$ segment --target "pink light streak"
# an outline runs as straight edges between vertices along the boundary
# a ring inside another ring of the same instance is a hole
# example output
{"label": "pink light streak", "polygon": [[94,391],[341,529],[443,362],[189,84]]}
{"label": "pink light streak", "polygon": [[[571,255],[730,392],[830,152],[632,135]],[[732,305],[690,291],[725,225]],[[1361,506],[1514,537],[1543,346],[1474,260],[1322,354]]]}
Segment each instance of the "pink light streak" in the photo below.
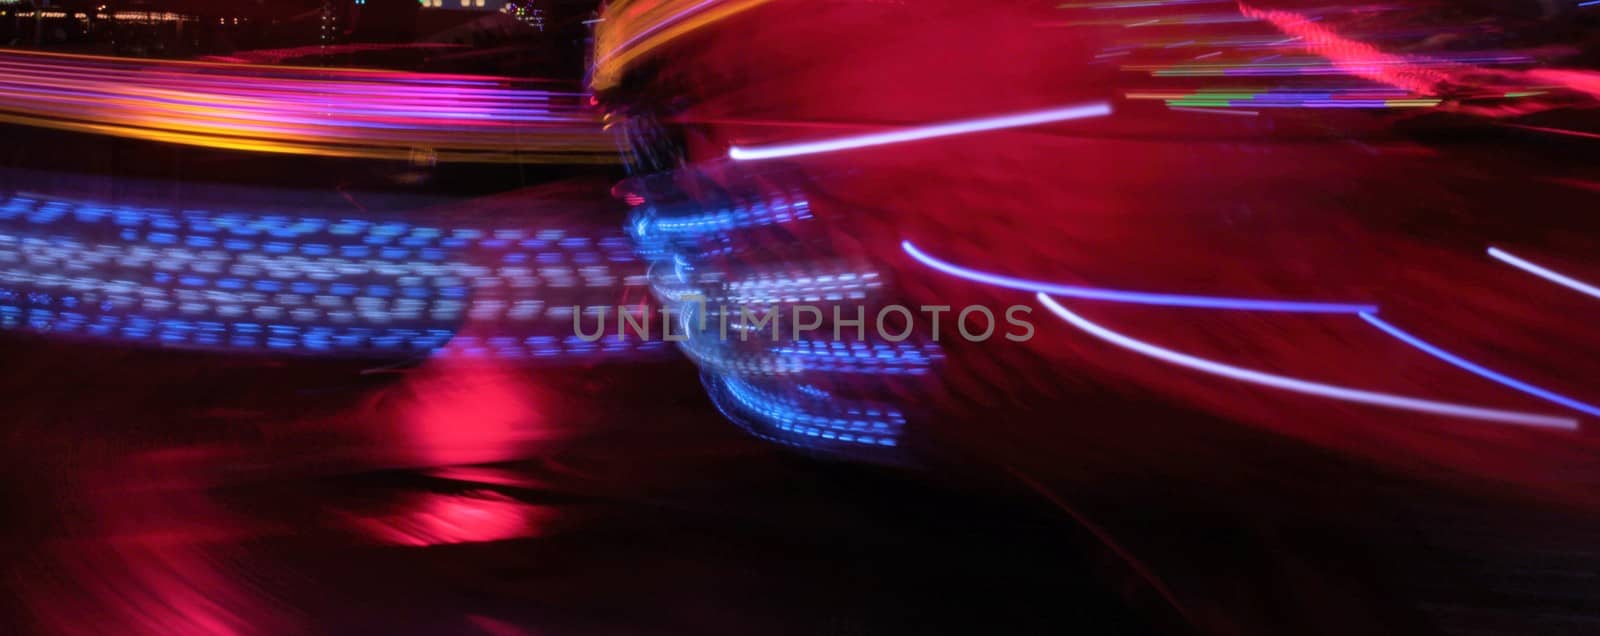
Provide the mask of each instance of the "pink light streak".
{"label": "pink light streak", "polygon": [[1409,58],[1384,52],[1375,46],[1345,37],[1301,14],[1289,11],[1255,8],[1241,1],[1238,8],[1243,16],[1267,21],[1286,34],[1300,39],[1304,48],[1329,60],[1349,74],[1428,96],[1436,95],[1438,85],[1448,82],[1449,76],[1443,72],[1427,69]]}

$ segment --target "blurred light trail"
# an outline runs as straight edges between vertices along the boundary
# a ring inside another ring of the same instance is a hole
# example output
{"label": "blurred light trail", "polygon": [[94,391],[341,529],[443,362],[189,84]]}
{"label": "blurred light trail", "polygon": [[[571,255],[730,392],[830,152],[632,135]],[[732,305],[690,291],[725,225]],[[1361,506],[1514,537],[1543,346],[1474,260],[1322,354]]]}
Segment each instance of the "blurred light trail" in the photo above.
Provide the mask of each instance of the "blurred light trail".
{"label": "blurred light trail", "polygon": [[1163,100],[1168,107],[1176,110],[1180,107],[1201,108],[1399,108],[1433,107],[1441,103],[1441,99],[1421,98],[1393,89],[1338,88],[1320,89],[1315,88],[1289,89],[1216,88],[1192,90],[1143,90],[1124,93],[1126,98],[1132,100]]}
{"label": "blurred light trail", "polygon": [[726,405],[735,407],[759,418],[761,422],[781,433],[801,439],[808,438],[871,446],[896,446],[906,422],[904,415],[895,410],[864,405],[830,396],[819,398],[805,398],[786,396],[761,389],[749,381],[733,377],[724,377],[721,381],[726,394],[715,397],[731,397],[734,402]]}
{"label": "blurred light trail", "polygon": [[1162,64],[1131,64],[1123,66],[1124,70],[1149,72],[1153,76],[1290,76],[1357,75],[1364,77],[1373,74],[1388,72],[1397,67],[1411,69],[1427,67],[1454,68],[1468,63],[1487,64],[1526,64],[1534,61],[1526,56],[1483,54],[1485,55],[1460,55],[1443,59],[1415,60],[1388,60],[1364,62],[1335,63],[1319,58],[1291,58],[1273,57],[1271,61],[1258,59],[1252,61]]}
{"label": "blurred light trail", "polygon": [[1036,297],[1050,311],[1074,326],[1106,342],[1168,363],[1235,380],[1309,395],[1387,408],[1420,412],[1491,422],[1567,430],[1577,430],[1579,426],[1577,419],[1463,405],[1313,382],[1228,365],[1166,349],[1117,333],[1090,321],[1068,310],[1042,291]]}
{"label": "blurred light trail", "polygon": [[743,250],[765,243],[773,230],[791,236],[817,226],[806,191],[786,170],[751,172],[749,164],[729,164],[728,178],[714,193],[683,188],[708,176],[700,166],[628,180],[612,191],[635,206],[627,224],[639,254],[652,262],[649,275],[651,293],[664,309],[676,312],[682,325],[676,348],[700,369],[702,381],[717,408],[740,428],[759,439],[808,451],[878,463],[896,463],[905,459],[901,439],[908,418],[895,401],[876,396],[873,387],[922,386],[936,380],[934,371],[945,356],[935,342],[893,340],[860,332],[852,336],[836,322],[832,338],[784,329],[766,334],[750,310],[769,316],[796,315],[800,302],[839,319],[851,308],[879,302],[888,289],[873,263],[820,251],[774,262],[744,261]]}
{"label": "blurred light trail", "polygon": [[902,241],[902,248],[916,260],[939,271],[972,281],[1013,289],[1087,299],[1139,304],[1217,309],[1309,313],[1353,314],[1378,311],[1377,305],[1365,304],[1294,301],[1281,301],[1254,299],[1141,292],[1061,285],[988,273],[963,267],[938,259],[923,252],[909,241]]}
{"label": "blurred light trail", "polygon": [[1369,324],[1413,347],[1471,373],[1530,395],[1592,415],[1600,417],[1600,407],[1593,406],[1510,377],[1486,368],[1443,350],[1412,335],[1370,314],[1363,313],[1359,316]]}
{"label": "blurred light trail", "polygon": [[571,306],[602,303],[647,283],[628,242],[620,233],[586,237],[558,228],[540,229],[444,226],[395,219],[134,207],[20,193],[0,196],[0,329],[25,330],[63,338],[86,338],[168,347],[340,356],[415,355],[530,361],[627,357],[668,348],[659,341],[585,342],[572,333]]}
{"label": "blurred light trail", "polygon": [[286,61],[296,59],[399,50],[434,50],[467,49],[468,45],[453,43],[418,42],[414,43],[364,43],[329,45],[324,44],[274,49],[256,49],[236,52],[228,55],[204,56],[200,61],[241,64],[280,64]]}
{"label": "blurred light trail", "polygon": [[1491,246],[1488,250],[1489,255],[1512,266],[1550,281],[1595,298],[1600,299],[1600,288],[1583,282],[1530,262]]}
{"label": "blurred light trail", "polygon": [[1324,57],[1349,74],[1410,91],[1425,96],[1435,95],[1440,87],[1448,83],[1449,74],[1434,67],[1438,63],[1428,60],[1416,60],[1403,56],[1387,53],[1370,44],[1342,36],[1310,15],[1275,9],[1261,9],[1240,1],[1238,6],[1241,16],[1268,21],[1284,33],[1299,40],[1308,51]]}
{"label": "blurred light trail", "polygon": [[1038,23],[1039,27],[1054,28],[1106,27],[1117,26],[1125,28],[1160,27],[1183,25],[1205,25],[1250,23],[1255,19],[1230,12],[1226,13],[1192,14],[1145,18],[1110,18],[1075,20],[1049,21]]}
{"label": "blurred light trail", "polygon": [[1220,4],[1232,2],[1229,0],[1125,0],[1123,1],[1072,3],[1063,3],[1055,6],[1059,9],[1095,9],[1099,10],[1133,8],[1143,8],[1198,4]]}
{"label": "blurred light trail", "polygon": [[1228,110],[1209,107],[1197,107],[1169,106],[1169,110],[1185,112],[1219,115],[1246,116],[1259,116],[1259,111],[1241,110]]}
{"label": "blurred light trail", "polygon": [[635,220],[633,230],[637,238],[648,239],[655,233],[692,236],[740,230],[762,226],[783,224],[798,220],[811,219],[810,203],[798,193],[787,194],[779,193],[752,204],[727,205],[703,211],[697,206],[689,212],[675,215],[665,214],[658,208],[652,208]]}
{"label": "blurred light trail", "polygon": [[752,161],[823,153],[922,140],[1110,115],[1112,110],[1108,101],[986,118],[964,120],[879,133],[842,137],[818,141],[745,148],[734,146],[729,149],[728,156],[735,160]]}
{"label": "blurred light trail", "polygon": [[69,131],[232,150],[358,158],[459,162],[512,162],[611,163],[617,161],[614,144],[577,91],[546,90],[534,82],[481,76],[439,75],[381,71],[255,66],[200,62],[139,61],[91,56],[11,51],[0,53],[0,122]]}
{"label": "blurred light trail", "polygon": [[1600,134],[1566,129],[1507,123],[1509,124],[1501,124],[1502,126],[1566,136],[1589,139],[1600,139]]}
{"label": "blurred light trail", "polygon": [[770,0],[659,0],[652,6],[649,0],[620,0],[607,5],[596,27],[596,61],[590,83],[593,90],[602,91],[616,86],[630,64],[672,40],[763,4]]}

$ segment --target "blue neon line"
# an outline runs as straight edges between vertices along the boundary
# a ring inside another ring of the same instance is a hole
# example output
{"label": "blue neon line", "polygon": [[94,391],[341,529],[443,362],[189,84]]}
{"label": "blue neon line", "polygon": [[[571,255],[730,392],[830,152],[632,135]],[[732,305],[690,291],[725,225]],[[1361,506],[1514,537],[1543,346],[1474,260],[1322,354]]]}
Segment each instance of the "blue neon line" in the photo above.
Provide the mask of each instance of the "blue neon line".
{"label": "blue neon line", "polygon": [[[1492,257],[1529,273],[1595,298],[1600,299],[1600,288],[1551,270],[1520,258],[1494,247],[1489,247],[1488,254]],[[1600,0],[1594,0],[1594,4],[1600,4]]]}
{"label": "blue neon line", "polygon": [[902,241],[902,248],[915,259],[930,267],[951,275],[973,281],[1018,290],[1087,299],[1139,304],[1218,309],[1310,313],[1327,313],[1344,314],[1377,313],[1377,305],[1363,304],[1293,301],[1278,301],[1240,298],[1155,293],[1061,285],[982,272],[943,261],[924,253],[909,241]]}
{"label": "blue neon line", "polygon": [[1035,296],[1049,311],[1078,328],[1111,344],[1182,367],[1243,382],[1270,387],[1292,392],[1369,405],[1486,421],[1570,430],[1578,430],[1578,421],[1572,418],[1463,405],[1321,383],[1234,366],[1160,347],[1110,330],[1073,313],[1044,293]]}
{"label": "blue neon line", "polygon": [[1521,392],[1595,416],[1600,417],[1600,408],[1550,391],[1527,383],[1486,368],[1436,347],[1370,314],[1363,313],[1359,316],[1369,324],[1402,341],[1422,351],[1464,370]]}

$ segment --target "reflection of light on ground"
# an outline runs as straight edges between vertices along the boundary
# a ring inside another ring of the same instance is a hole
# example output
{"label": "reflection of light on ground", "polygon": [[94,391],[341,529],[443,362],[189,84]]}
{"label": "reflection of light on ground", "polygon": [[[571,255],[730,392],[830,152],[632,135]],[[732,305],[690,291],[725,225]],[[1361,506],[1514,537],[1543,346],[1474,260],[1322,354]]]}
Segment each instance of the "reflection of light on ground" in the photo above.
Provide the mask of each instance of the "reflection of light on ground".
{"label": "reflection of light on ground", "polygon": [[407,424],[405,433],[420,459],[432,465],[467,464],[506,460],[515,456],[523,442],[539,438],[543,419],[532,404],[533,392],[524,379],[496,366],[463,361],[435,360],[407,381],[405,398],[412,403],[403,405]]}
{"label": "reflection of light on ground", "polygon": [[400,504],[404,509],[393,514],[358,519],[352,524],[360,531],[379,542],[408,546],[425,546],[496,541],[535,536],[543,526],[557,514],[553,508],[526,504],[495,493],[475,491],[460,495],[417,493],[409,496]]}

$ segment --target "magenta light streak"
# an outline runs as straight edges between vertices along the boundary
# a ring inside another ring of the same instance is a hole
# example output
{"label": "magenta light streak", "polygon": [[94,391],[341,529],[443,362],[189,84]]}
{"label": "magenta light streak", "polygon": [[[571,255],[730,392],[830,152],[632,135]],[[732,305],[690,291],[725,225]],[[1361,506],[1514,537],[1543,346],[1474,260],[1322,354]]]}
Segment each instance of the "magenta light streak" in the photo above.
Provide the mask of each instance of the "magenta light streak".
{"label": "magenta light streak", "polygon": [[1109,102],[1096,102],[1082,105],[920,126],[878,133],[841,137],[816,141],[745,148],[736,146],[730,147],[727,155],[734,160],[747,161],[771,159],[832,152],[922,140],[1110,115],[1112,111]]}
{"label": "magenta light streak", "polygon": [[578,156],[606,161],[615,149],[601,129],[598,115],[579,101],[582,93],[545,90],[551,84],[497,77],[443,76],[393,72],[274,67],[245,67],[211,63],[132,61],[32,53],[0,52],[0,118],[8,122],[243,149],[316,154],[393,155],[415,148],[433,149],[458,161],[467,158],[502,161],[517,152]]}
{"label": "magenta light streak", "polygon": [[1238,381],[1314,396],[1380,407],[1491,422],[1564,430],[1578,430],[1579,422],[1573,418],[1479,407],[1351,388],[1303,380],[1229,365],[1167,349],[1123,335],[1092,322],[1072,312],[1044,293],[1039,293],[1036,298],[1049,310],[1068,323],[1106,342],[1171,364]]}

